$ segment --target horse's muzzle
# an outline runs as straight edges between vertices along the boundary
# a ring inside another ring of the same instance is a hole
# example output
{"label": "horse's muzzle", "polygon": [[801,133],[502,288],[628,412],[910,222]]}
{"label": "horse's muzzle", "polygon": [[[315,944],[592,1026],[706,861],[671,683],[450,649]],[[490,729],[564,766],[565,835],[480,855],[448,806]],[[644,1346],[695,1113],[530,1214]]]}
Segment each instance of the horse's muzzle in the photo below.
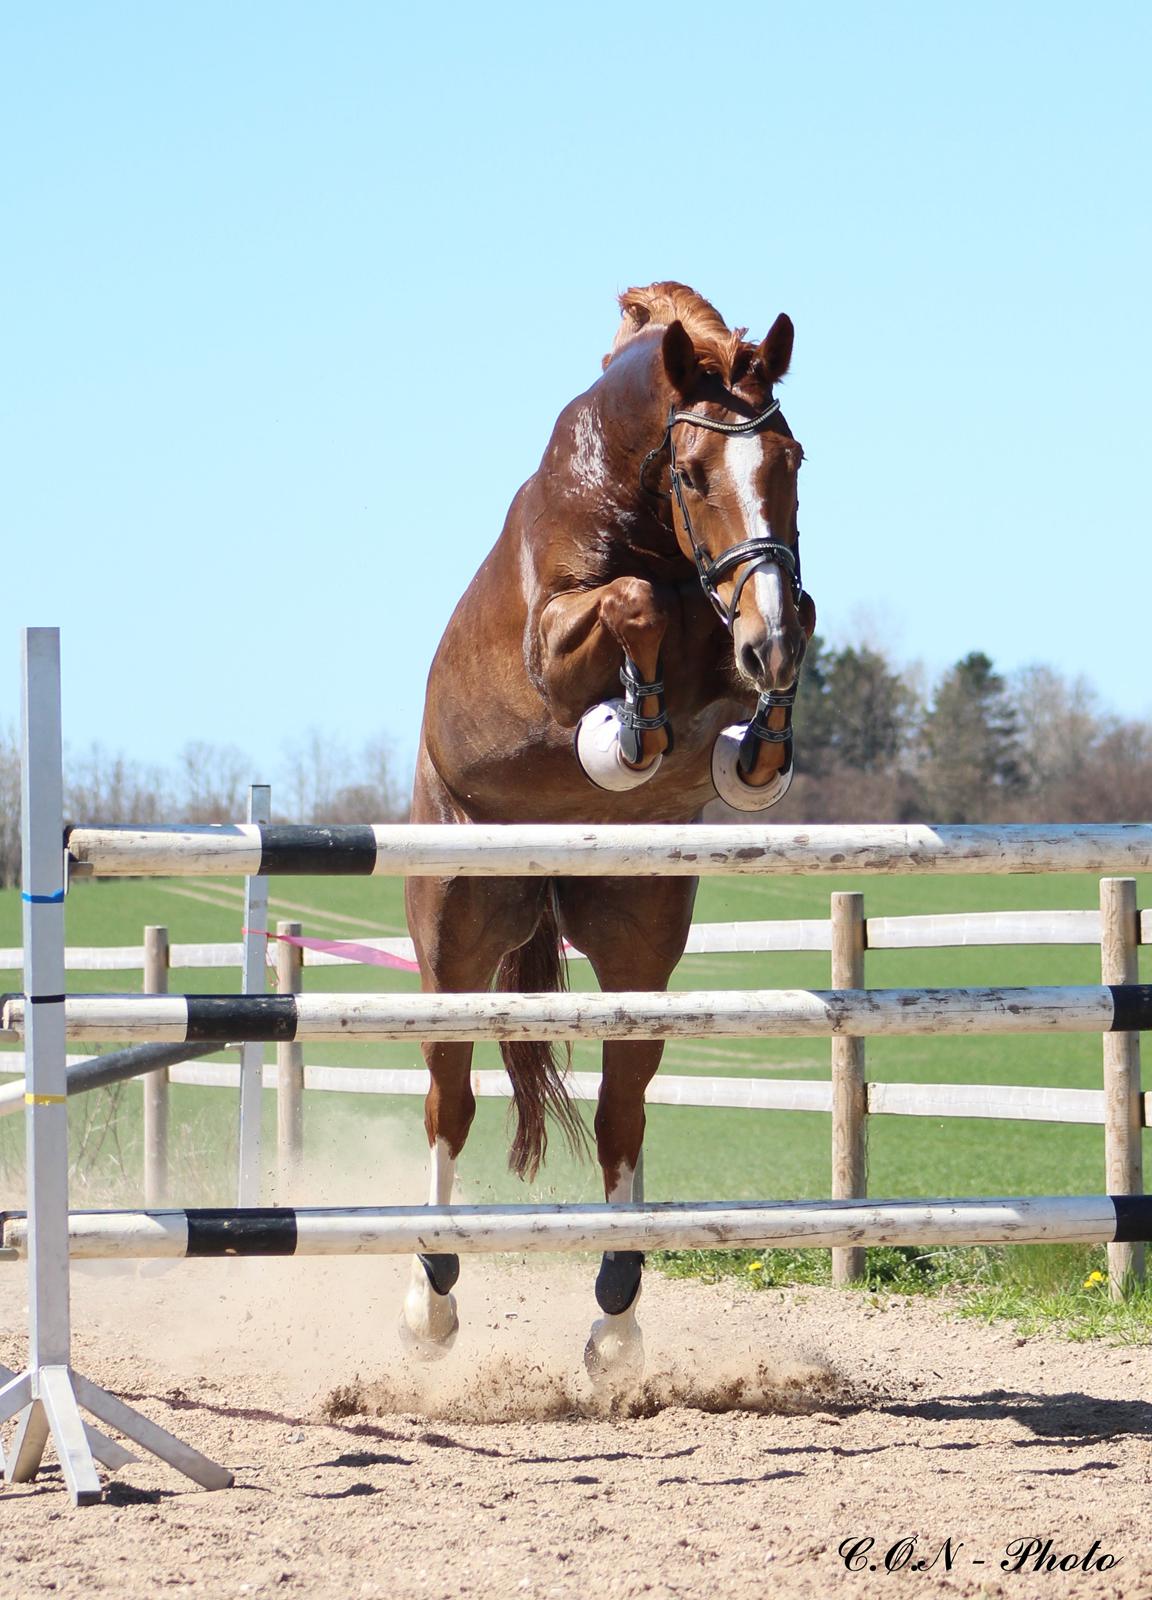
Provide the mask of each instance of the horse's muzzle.
{"label": "horse's muzzle", "polygon": [[796,682],[807,643],[806,636],[800,631],[794,634],[780,630],[766,630],[738,643],[735,652],[736,664],[739,672],[749,683],[762,692],[778,690]]}

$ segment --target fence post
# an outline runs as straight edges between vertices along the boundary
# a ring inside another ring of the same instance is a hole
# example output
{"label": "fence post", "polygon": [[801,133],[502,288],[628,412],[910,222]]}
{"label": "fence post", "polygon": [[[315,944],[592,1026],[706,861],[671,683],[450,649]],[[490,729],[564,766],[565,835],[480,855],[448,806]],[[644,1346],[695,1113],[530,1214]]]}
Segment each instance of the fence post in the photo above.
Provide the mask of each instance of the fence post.
{"label": "fence post", "polygon": [[[281,1200],[299,1174],[303,1159],[303,1127],[304,1053],[302,1043],[281,1041],[277,1046],[278,1087],[277,1094],[278,1160],[279,1196]],[[281,942],[276,946],[276,985],[278,994],[296,994],[303,990],[303,950],[296,946]],[[283,919],[277,923],[277,934],[298,938],[302,933],[302,923]]]}
{"label": "fence post", "polygon": [[[142,1080],[143,1101],[144,1189],[146,1207],[164,1206],[169,1198],[169,1151],[170,1083],[168,1068],[161,1068],[144,1076]],[[150,924],[144,928],[144,954],[142,988],[145,993],[167,993],[169,986],[170,947],[168,928]]]}
{"label": "fence post", "polygon": [[[237,1203],[241,1207],[259,1207],[262,1176],[262,1136],[264,1043],[248,1041],[240,1045],[240,1080],[237,1151],[238,1157]],[[269,893],[267,876],[254,875],[245,878],[242,954],[242,992],[248,995],[264,994],[267,986],[266,977],[268,942],[266,937]],[[250,785],[246,819],[251,823],[269,823],[271,818],[270,786]]]}
{"label": "fence post", "polygon": [[[832,1199],[858,1199],[867,1195],[865,1041],[861,1038],[834,1036],[831,1041],[832,1110]],[[857,892],[836,892],[831,895],[831,982],[833,989],[863,989],[865,941],[864,895]],[[832,1250],[832,1281],[839,1288],[860,1280],[865,1275],[866,1251],[858,1247],[840,1247]]]}
{"label": "fence post", "polygon": [[[1105,1101],[1105,1141],[1106,1191],[1111,1194],[1142,1194],[1142,1107],[1139,1033],[1104,1033],[1103,1038],[1103,1082]],[[1131,878],[1102,878],[1100,885],[1101,934],[1101,971],[1104,984],[1139,983],[1138,954],[1139,931],[1135,880]],[[1122,1299],[1127,1282],[1144,1280],[1145,1246],[1138,1243],[1114,1243],[1107,1246],[1111,1298]]]}

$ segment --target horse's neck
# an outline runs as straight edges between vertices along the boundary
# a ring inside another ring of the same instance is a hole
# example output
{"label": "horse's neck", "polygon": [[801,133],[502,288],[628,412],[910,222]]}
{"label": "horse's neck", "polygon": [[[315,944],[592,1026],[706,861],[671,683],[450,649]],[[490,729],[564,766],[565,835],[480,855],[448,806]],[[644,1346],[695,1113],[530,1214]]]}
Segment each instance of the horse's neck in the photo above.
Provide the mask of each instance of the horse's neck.
{"label": "horse's neck", "polygon": [[650,452],[659,450],[666,427],[668,400],[662,370],[659,340],[645,339],[617,355],[587,397],[595,410],[596,424],[603,440],[608,492],[617,514],[614,535],[630,546],[674,562],[679,557],[666,498],[658,492],[662,464],[656,456],[645,464]]}

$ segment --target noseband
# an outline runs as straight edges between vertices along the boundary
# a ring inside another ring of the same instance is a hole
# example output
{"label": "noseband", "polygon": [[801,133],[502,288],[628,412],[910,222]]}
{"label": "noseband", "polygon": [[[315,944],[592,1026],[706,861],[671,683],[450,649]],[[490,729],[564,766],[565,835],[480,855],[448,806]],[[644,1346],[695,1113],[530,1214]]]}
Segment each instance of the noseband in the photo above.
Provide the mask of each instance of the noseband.
{"label": "noseband", "polygon": [[[724,625],[731,633],[737,614],[742,590],[753,573],[766,565],[775,564],[787,574],[795,603],[799,603],[802,587],[798,553],[788,546],[768,536],[749,539],[732,546],[713,560],[695,536],[683,490],[684,476],[677,465],[674,426],[683,423],[727,436],[747,436],[758,432],[780,409],[780,402],[774,399],[764,412],[742,422],[723,422],[689,411],[679,411],[670,406],[663,439],[645,458],[640,470],[641,487],[645,487],[645,475],[650,462],[668,446],[672,490],[693,555],[702,587]],[[747,568],[737,580],[731,602],[726,606],[718,591],[718,583],[742,565]]]}

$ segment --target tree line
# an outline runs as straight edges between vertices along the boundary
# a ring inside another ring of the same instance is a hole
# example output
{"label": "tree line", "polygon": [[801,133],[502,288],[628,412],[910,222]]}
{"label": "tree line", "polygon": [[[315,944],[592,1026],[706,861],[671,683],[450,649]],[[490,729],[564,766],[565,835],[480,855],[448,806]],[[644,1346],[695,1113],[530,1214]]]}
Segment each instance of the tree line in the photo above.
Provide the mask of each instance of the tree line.
{"label": "tree line", "polygon": [[[1104,708],[1091,684],[1037,664],[1005,677],[983,651],[968,653],[927,689],[920,668],[899,668],[880,650],[866,646],[831,647],[817,635],[810,641],[795,711],[797,776],[788,795],[765,820],[823,822],[1135,821],[1147,818],[1152,800],[1152,723],[1118,717]],[[190,742],[172,768],[147,767],[96,746],[66,762],[66,816],[89,822],[231,822],[243,818],[253,766],[240,748]],[[362,822],[400,820],[405,816],[409,783],[382,737],[353,752],[315,729],[286,751],[272,796],[276,817],[303,822]],[[0,738],[0,885],[19,881],[19,748],[12,732]],[[719,816],[738,817],[719,802],[711,809]]]}
{"label": "tree line", "polygon": [[810,641],[795,712],[797,774],[790,793],[772,815],[782,821],[929,821],[938,823],[1124,821],[1145,819],[1152,803],[1152,723],[1111,714],[1084,678],[1068,679],[1047,665],[1033,665],[1005,677],[983,651],[973,651],[951,666],[928,691],[920,669],[897,669],[881,651],[867,647],[831,648],[817,635]]}

